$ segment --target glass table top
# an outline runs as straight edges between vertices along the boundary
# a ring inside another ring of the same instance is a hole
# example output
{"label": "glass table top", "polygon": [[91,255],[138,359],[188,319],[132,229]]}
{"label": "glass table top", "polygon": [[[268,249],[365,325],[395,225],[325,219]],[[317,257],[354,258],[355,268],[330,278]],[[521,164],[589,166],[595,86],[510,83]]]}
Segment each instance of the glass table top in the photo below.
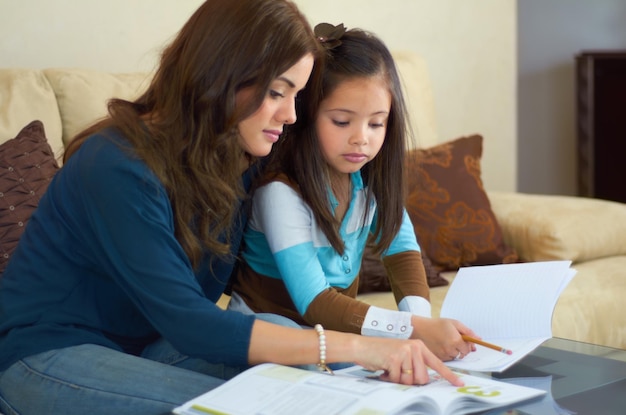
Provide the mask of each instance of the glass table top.
{"label": "glass table top", "polygon": [[546,390],[546,395],[541,398],[520,403],[511,407],[501,408],[484,413],[492,415],[524,415],[577,414],[609,415],[626,414],[626,350],[622,350],[562,339],[552,338],[503,373],[493,373],[491,377],[504,381]]}

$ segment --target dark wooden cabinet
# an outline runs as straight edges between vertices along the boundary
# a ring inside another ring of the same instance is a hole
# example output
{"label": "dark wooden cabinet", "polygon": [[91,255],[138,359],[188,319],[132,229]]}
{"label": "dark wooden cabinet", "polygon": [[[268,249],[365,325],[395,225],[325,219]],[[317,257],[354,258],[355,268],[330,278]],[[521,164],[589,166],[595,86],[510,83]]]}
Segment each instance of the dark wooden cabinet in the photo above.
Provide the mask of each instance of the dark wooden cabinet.
{"label": "dark wooden cabinet", "polygon": [[577,114],[578,194],[584,196],[626,202],[626,50],[619,51],[584,51],[576,56],[576,70]]}

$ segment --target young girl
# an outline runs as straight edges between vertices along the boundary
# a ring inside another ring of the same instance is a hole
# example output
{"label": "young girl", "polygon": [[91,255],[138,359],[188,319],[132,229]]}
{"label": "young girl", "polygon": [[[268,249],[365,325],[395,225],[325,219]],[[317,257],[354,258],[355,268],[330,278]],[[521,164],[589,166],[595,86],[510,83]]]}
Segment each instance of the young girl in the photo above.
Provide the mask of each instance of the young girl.
{"label": "young girl", "polygon": [[[474,333],[458,321],[430,318],[429,291],[419,249],[411,223],[403,206],[404,192],[403,168],[407,138],[405,108],[399,80],[391,55],[385,45],[373,35],[356,29],[345,32],[344,27],[321,24],[316,27],[316,35],[327,49],[319,84],[314,78],[302,95],[299,120],[276,147],[264,183],[254,194],[250,221],[244,235],[243,263],[234,282],[230,308],[248,312],[266,312],[280,314],[308,327],[318,322],[329,328],[372,336],[422,339],[436,355],[445,360],[463,357],[475,347],[462,340],[461,335]],[[374,240],[377,252],[382,255],[400,312],[382,309],[356,300],[359,271],[363,253],[368,237]]]}
{"label": "young girl", "polygon": [[292,365],[354,360],[371,369],[384,369],[388,380],[405,383],[425,383],[428,365],[456,384],[462,383],[419,341],[362,341],[363,336],[322,330],[303,330],[281,326],[241,313],[222,310],[215,304],[229,279],[246,219],[240,206],[254,172],[254,159],[267,155],[287,124],[295,122],[295,97],[308,81],[319,46],[304,16],[287,0],[206,0],[164,52],[159,67],[146,92],[135,101],[111,100],[107,119],[80,134],[67,148],[64,164],[41,199],[0,282],[0,411],[6,414],[164,414],[188,400],[216,386],[248,365],[267,361]]}

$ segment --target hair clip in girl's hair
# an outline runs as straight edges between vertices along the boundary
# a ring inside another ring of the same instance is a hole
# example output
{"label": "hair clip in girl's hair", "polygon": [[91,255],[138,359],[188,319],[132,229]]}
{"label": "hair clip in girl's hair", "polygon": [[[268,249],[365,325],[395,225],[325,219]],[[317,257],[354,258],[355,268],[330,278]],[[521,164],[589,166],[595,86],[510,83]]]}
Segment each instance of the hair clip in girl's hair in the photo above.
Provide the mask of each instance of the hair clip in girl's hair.
{"label": "hair clip in girl's hair", "polygon": [[341,40],[340,40],[345,33],[346,29],[342,22],[336,26],[328,23],[321,23],[315,26],[314,31],[315,36],[326,49],[333,49],[342,44]]}

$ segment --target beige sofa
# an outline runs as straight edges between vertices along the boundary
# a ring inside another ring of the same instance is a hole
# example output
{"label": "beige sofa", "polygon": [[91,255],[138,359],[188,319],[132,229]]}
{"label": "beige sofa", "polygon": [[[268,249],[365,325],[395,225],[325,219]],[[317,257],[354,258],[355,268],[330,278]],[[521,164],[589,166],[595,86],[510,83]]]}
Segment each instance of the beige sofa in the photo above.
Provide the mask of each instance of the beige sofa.
{"label": "beige sofa", "polygon": [[[579,273],[562,294],[553,317],[553,336],[626,349],[626,310],[622,297],[626,292],[626,205],[612,202],[572,197],[536,195],[516,193],[488,192],[492,207],[502,229],[505,240],[526,261],[557,259],[570,259]],[[37,70],[14,68],[0,68],[0,144],[13,137],[28,123],[36,119],[43,121],[49,142],[57,156],[61,156],[64,144],[79,130],[105,113],[106,100],[112,96],[131,98],[139,93],[151,75],[144,73],[116,74],[80,69],[53,69]],[[426,66],[419,57],[411,53],[398,52],[394,54],[403,79],[414,129],[418,134],[420,146],[426,147],[440,142],[435,126],[433,98]],[[384,292],[361,295],[362,300],[385,307],[395,307],[391,293]],[[431,295],[434,315],[438,315],[447,287],[433,287]],[[445,278],[452,279],[454,273],[447,273]]]}

